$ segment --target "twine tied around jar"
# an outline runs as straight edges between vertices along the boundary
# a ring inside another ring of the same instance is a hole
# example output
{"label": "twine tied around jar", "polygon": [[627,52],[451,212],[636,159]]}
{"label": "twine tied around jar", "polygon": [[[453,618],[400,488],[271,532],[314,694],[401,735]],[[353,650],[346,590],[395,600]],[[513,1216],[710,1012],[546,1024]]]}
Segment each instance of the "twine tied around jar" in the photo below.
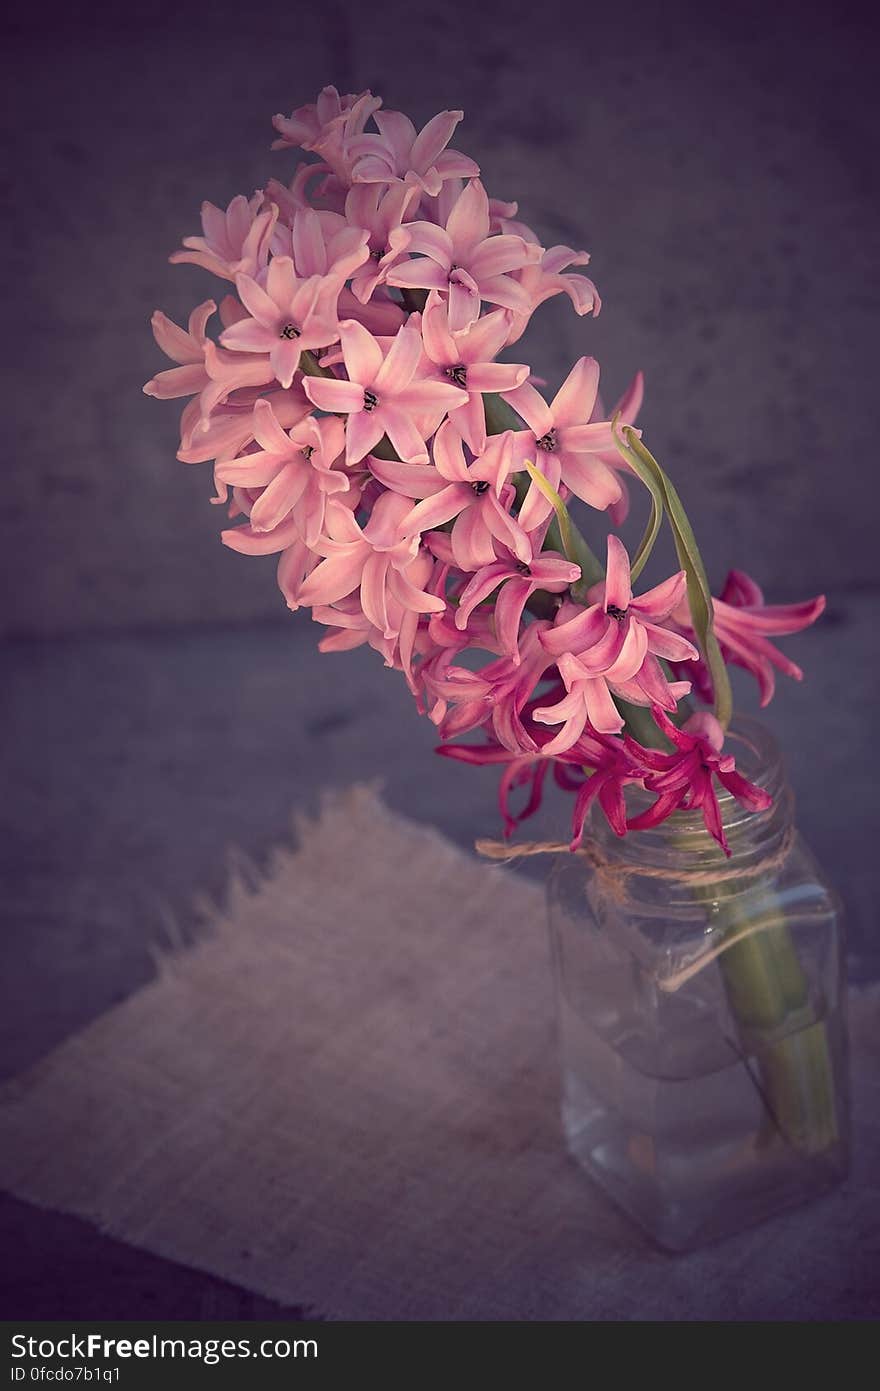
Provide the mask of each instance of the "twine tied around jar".
{"label": "twine tied around jar", "polygon": [[[683,875],[680,871],[659,866],[636,866],[613,862],[603,855],[594,844],[583,845],[573,851],[568,843],[546,842],[526,842],[515,844],[486,839],[477,840],[474,847],[480,855],[496,862],[507,862],[542,854],[574,854],[587,861],[607,896],[619,902],[625,899],[627,882],[634,877],[671,881],[684,878],[694,887],[707,887],[757,878],[782,865],[791,851],[797,833],[790,826],[775,851],[752,864],[693,871]],[[686,958],[682,964],[668,972],[654,971],[654,979],[659,988],[667,993],[673,993],[729,949],[753,935],[778,924],[778,917],[772,913],[754,920]]]}

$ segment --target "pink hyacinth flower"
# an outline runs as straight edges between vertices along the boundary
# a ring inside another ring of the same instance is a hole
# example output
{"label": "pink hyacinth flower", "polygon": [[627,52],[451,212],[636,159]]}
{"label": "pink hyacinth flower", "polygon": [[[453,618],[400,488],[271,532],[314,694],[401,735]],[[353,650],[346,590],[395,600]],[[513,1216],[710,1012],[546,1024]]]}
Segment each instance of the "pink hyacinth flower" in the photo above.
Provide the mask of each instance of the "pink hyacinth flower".
{"label": "pink hyacinth flower", "polygon": [[[529,311],[514,315],[507,344],[517,342],[528,325],[532,313],[549,298],[562,293],[567,294],[578,316],[599,315],[602,301],[592,280],[582,274],[570,272],[570,266],[584,266],[590,263],[590,255],[585,251],[576,251],[564,244],[545,249],[540,248],[541,257],[516,272],[514,276],[529,296]],[[502,219],[500,225],[503,232],[521,235],[526,242],[539,247],[537,235],[523,223]]]}
{"label": "pink hyacinth flower", "polygon": [[371,470],[386,487],[411,498],[422,498],[403,519],[402,526],[406,535],[419,536],[455,519],[450,538],[453,560],[464,571],[470,573],[496,560],[495,541],[508,548],[524,563],[530,563],[532,551],[527,534],[509,511],[516,495],[513,486],[507,482],[510,473],[509,436],[491,436],[483,453],[468,465],[462,440],[453,424],[447,420],[440,426],[433,440],[434,468],[422,468],[417,471],[389,462],[371,459]]}
{"label": "pink hyacinth flower", "polygon": [[456,627],[466,631],[473,610],[501,586],[494,605],[495,630],[501,650],[516,665],[520,665],[519,640],[520,624],[528,599],[539,590],[560,594],[580,577],[580,567],[555,553],[544,551],[534,555],[529,562],[520,561],[509,550],[506,555],[481,568],[473,574],[461,592],[455,616]]}
{"label": "pink hyacinth flower", "polygon": [[394,111],[376,111],[373,116],[380,134],[364,133],[349,140],[348,149],[352,158],[351,183],[387,184],[405,180],[432,196],[438,193],[444,181],[453,178],[478,176],[480,168],[468,157],[447,147],[457,125],[463,118],[463,111],[443,111],[431,119],[418,134],[406,114]]}
{"label": "pink hyacinth flower", "polygon": [[312,208],[303,208],[295,214],[290,228],[278,228],[273,243],[273,254],[290,254],[297,276],[303,279],[331,276],[341,283],[349,279],[368,258],[368,231],[358,226],[352,226],[339,214],[317,211]]}
{"label": "pink hyacinth flower", "polygon": [[172,399],[199,393],[208,385],[209,379],[205,364],[205,352],[207,341],[206,326],[217,307],[213,300],[207,300],[196,307],[189,316],[187,331],[182,329],[160,311],[155,311],[150,321],[157,346],[179,366],[158,373],[142,387],[145,395],[161,399]]}
{"label": "pink hyacinth flower", "polygon": [[251,276],[239,275],[236,279],[237,290],[250,317],[224,330],[220,340],[223,346],[244,353],[266,355],[274,377],[285,387],[289,387],[299,366],[301,352],[327,346],[337,340],[339,331],[336,307],[340,286],[338,278],[315,275],[302,279],[297,275],[292,258],[275,256],[270,262],[264,288]]}
{"label": "pink hyacinth flower", "polygon": [[[207,301],[193,310],[186,333],[157,310],[151,321],[158,345],[181,366],[158,374],[143,387],[145,394],[165,398],[199,393],[184,411],[181,420],[181,450],[190,450],[194,440],[208,431],[213,413],[233,392],[267,385],[274,379],[267,359],[255,359],[252,355],[222,352],[206,335],[205,326],[214,308],[214,301]],[[238,322],[245,312],[234,297],[226,296],[220,306],[221,323],[228,327]]]}
{"label": "pink hyacinth flower", "polygon": [[529,313],[530,304],[527,293],[509,274],[532,261],[541,249],[529,246],[521,237],[510,235],[491,235],[488,198],[481,182],[475,178],[464,189],[451,209],[444,228],[422,220],[408,224],[409,246],[413,259],[395,266],[388,274],[388,284],[402,288],[419,288],[436,291],[446,297],[450,332],[459,332],[469,327],[479,316],[482,300],[522,313]]}
{"label": "pink hyacinth flower", "polygon": [[526,627],[520,637],[518,661],[504,655],[475,673],[459,668],[452,672],[463,684],[446,688],[444,695],[451,709],[440,722],[440,733],[445,740],[482,727],[513,754],[534,753],[551,737],[525,716],[535,689],[552,662],[541,642],[542,635],[549,625],[546,620],[538,620]]}
{"label": "pink hyacinth flower", "polygon": [[276,113],[272,123],[280,138],[273,142],[273,149],[292,147],[314,152],[325,162],[341,181],[349,182],[352,157],[350,150],[351,141],[362,133],[368,119],[382,104],[381,98],[374,97],[369,91],[341,96],[335,87],[327,86],[322,90],[314,104],[307,104],[295,110],[289,118]]}
{"label": "pink hyacinth flower", "polygon": [[303,382],[306,394],[319,409],[346,415],[346,460],[351,465],[359,462],[387,435],[401,460],[427,465],[428,453],[425,441],[418,429],[412,413],[446,411],[463,403],[465,391],[453,384],[417,377],[422,353],[418,316],[414,316],[399,330],[386,352],[364,326],[350,319],[340,325],[341,346],[348,379],[310,377]]}
{"label": "pink hyacinth flower", "polygon": [[372,625],[380,630],[386,639],[397,638],[400,629],[395,626],[395,600],[399,612],[431,613],[444,611],[445,599],[418,588],[418,583],[424,572],[424,561],[418,554],[418,544],[400,541],[400,522],[408,507],[406,499],[387,493],[377,499],[368,523],[362,529],[351,511],[332,499],[327,504],[324,535],[316,544],[315,551],[324,557],[308,577],[295,597],[299,606],[332,605],[359,589],[361,607]]}
{"label": "pink hyacinth flower", "polygon": [[612,698],[613,693],[633,703],[675,709],[678,697],[690,690],[689,682],[668,683],[656,658],[660,657],[677,662],[698,658],[698,651],[686,638],[661,625],[680,601],[687,581],[684,570],[635,599],[631,592],[629,554],[614,533],[608,536],[607,571],[602,602],[578,610],[572,605],[563,605],[554,627],[543,634],[542,640],[547,651],[554,656],[567,693],[558,704],[534,710],[538,722],[564,726],[545,751],[556,755],[573,745],[588,723],[599,733],[614,734],[623,728],[624,721]]}
{"label": "pink hyacinth flower", "polygon": [[379,286],[384,284],[388,273],[404,254],[410,239],[403,222],[418,202],[419,188],[412,184],[397,184],[388,188],[379,184],[357,184],[349,190],[345,203],[345,217],[351,226],[365,229],[368,236],[368,257],[352,276],[352,291],[362,304],[366,304]]}
{"label": "pink hyacinth flower", "polygon": [[355,318],[373,333],[393,335],[404,321],[405,315],[401,307],[387,298],[375,297],[369,305],[364,305],[343,282],[356,277],[369,266],[368,232],[365,228],[350,226],[339,213],[304,208],[296,211],[290,226],[276,226],[272,244],[273,256],[291,256],[298,276],[307,278],[314,276],[329,277],[338,284],[337,318]]}
{"label": "pink hyacinth flower", "polygon": [[448,415],[473,452],[480,453],[486,444],[486,428],[482,393],[510,391],[526,381],[530,372],[527,365],[495,362],[495,358],[505,344],[511,320],[510,310],[496,310],[479,318],[467,330],[454,334],[449,330],[445,302],[435,290],[429,294],[422,318],[422,335],[425,354],[445,378],[467,391],[467,401]]}
{"label": "pink hyacinth flower", "polygon": [[288,430],[283,429],[268,401],[264,399],[256,403],[253,414],[253,435],[260,449],[217,464],[214,474],[219,483],[262,490],[251,508],[250,525],[254,532],[271,531],[291,514],[297,522],[300,533],[307,546],[314,549],[322,532],[327,497],[349,489],[349,477],[331,467],[344,451],[344,429],[339,419],[309,416]]}
{"label": "pink hyacinth flower", "polygon": [[[525,462],[532,462],[556,491],[562,485],[591,506],[603,511],[621,498],[621,487],[615,473],[602,459],[601,454],[614,449],[610,422],[590,421],[598,391],[599,368],[595,358],[582,357],[576,363],[549,405],[533,386],[526,382],[503,397],[526,422],[528,429],[513,432],[514,468],[521,469]],[[552,504],[533,481],[522,506],[520,516],[527,530],[532,530],[551,514]]]}
{"label": "pink hyacinth flower", "polygon": [[679,809],[700,809],[708,830],[728,857],[731,852],[724,833],[720,811],[713,785],[713,777],[734,797],[750,811],[764,811],[772,805],[772,799],[765,790],[749,782],[736,771],[734,756],[721,754],[725,734],[718,721],[708,711],[692,715],[681,729],[677,728],[658,705],[652,708],[653,717],[658,726],[675,747],[676,752],[669,754],[643,748],[626,735],[625,742],[633,754],[648,769],[643,783],[647,789],[659,793],[656,802],[646,811],[628,821],[628,829],[648,828],[660,823]]}
{"label": "pink hyacinth flower", "polygon": [[[182,432],[181,446],[176,456],[184,463],[196,463],[233,458],[253,440],[253,412],[255,401],[252,393],[242,393],[242,396],[215,409],[204,431],[195,428],[198,424],[198,415],[193,420],[193,428]],[[271,391],[262,397],[271,405],[280,424],[285,428],[290,428],[311,412],[311,404],[296,384],[288,391],[279,390]],[[199,402],[190,403],[197,408]],[[251,399],[243,399],[246,394]]]}
{"label": "pink hyacinth flower", "polygon": [[263,193],[258,191],[250,200],[241,195],[234,197],[225,211],[206,201],[202,204],[201,215],[204,235],[183,238],[184,250],[174,252],[169,259],[172,264],[187,263],[196,264],[227,280],[234,281],[239,273],[255,277],[265,269],[268,261],[270,242],[279,211],[274,205],[262,211]]}

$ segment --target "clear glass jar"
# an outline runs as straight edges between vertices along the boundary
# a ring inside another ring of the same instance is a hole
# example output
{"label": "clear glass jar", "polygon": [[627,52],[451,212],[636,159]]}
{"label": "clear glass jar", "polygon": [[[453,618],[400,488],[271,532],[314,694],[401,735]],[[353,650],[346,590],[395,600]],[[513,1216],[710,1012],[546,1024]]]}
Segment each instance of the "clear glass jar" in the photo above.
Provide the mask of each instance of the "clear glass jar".
{"label": "clear glass jar", "polygon": [[[723,1236],[824,1192],[845,1174],[848,1161],[848,1105],[843,944],[839,903],[792,825],[793,802],[776,744],[760,724],[740,719],[727,736],[739,770],[773,794],[775,804],[765,813],[747,813],[727,793],[718,797],[732,856],[728,861],[703,828],[700,813],[678,813],[660,827],[618,839],[597,812],[587,830],[585,854],[559,855],[549,880],[549,901],[563,1079],[563,1124],[570,1152],[603,1189],[665,1249],[684,1250]],[[634,810],[654,800],[636,788]]]}

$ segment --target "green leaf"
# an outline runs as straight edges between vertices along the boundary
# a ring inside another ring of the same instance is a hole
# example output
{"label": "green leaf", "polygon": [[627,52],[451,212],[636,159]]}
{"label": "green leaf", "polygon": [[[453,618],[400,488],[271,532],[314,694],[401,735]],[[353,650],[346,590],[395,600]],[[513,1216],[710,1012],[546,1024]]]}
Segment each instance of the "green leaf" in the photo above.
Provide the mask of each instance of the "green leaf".
{"label": "green leaf", "polygon": [[622,443],[617,431],[618,416],[612,422],[612,430],[616,448],[651,494],[651,511],[647,525],[631,564],[631,577],[634,581],[641,573],[651,553],[659,532],[664,512],[664,498],[662,486],[658,480],[659,465],[641,443],[640,439],[634,435],[630,445]]}
{"label": "green leaf", "polygon": [[662,493],[662,502],[669,520],[679,564],[686,574],[688,600],[695,634],[710,672],[715,694],[715,715],[725,729],[732,715],[732,696],[728,674],[713,629],[713,603],[707,574],[694,533],[678,493],[663,469],[644,447],[632,427],[625,426],[623,432],[628,448],[644,467]]}

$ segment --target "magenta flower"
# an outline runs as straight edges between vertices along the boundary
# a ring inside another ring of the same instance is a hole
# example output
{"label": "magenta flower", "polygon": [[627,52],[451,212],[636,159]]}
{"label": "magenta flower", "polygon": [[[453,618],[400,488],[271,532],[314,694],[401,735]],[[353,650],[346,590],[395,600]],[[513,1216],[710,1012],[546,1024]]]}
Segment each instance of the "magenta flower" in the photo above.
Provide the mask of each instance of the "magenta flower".
{"label": "magenta flower", "polygon": [[397,265],[387,274],[388,283],[396,287],[434,290],[446,297],[450,331],[459,332],[469,327],[479,315],[482,300],[522,313],[529,313],[530,303],[527,293],[509,274],[534,260],[540,249],[529,246],[521,237],[513,235],[491,235],[488,198],[481,182],[474,178],[459,195],[448,216],[444,229],[431,222],[420,221],[407,224],[411,260]]}
{"label": "magenta flower", "polygon": [[465,391],[453,384],[417,377],[422,352],[418,316],[413,316],[397,333],[386,353],[370,332],[352,319],[340,324],[341,345],[348,379],[308,377],[303,384],[309,398],[319,409],[346,415],[346,461],[356,465],[387,435],[401,460],[427,465],[427,446],[414,421],[412,412],[441,412],[463,403]]}
{"label": "magenta flower", "polygon": [[577,793],[572,815],[572,836],[570,848],[573,852],[580,846],[587,816],[594,802],[598,802],[610,826],[619,837],[625,835],[627,827],[624,788],[629,784],[642,782],[644,768],[634,754],[634,750],[622,740],[605,736],[593,730],[586,730],[573,746],[559,757],[554,772],[560,786]]}
{"label": "magenta flower", "polygon": [[555,626],[541,636],[546,650],[554,657],[567,694],[555,705],[535,709],[535,719],[542,723],[564,725],[545,751],[560,754],[575,743],[588,723],[601,734],[619,733],[625,723],[611,696],[615,694],[638,705],[656,705],[675,710],[678,697],[691,689],[688,682],[668,683],[657,658],[678,662],[698,658],[698,650],[684,637],[661,624],[682,599],[686,582],[684,570],[637,598],[632,598],[629,558],[621,541],[613,533],[608,536],[607,569],[602,600],[579,610],[573,605],[562,605]]}
{"label": "magenta flower", "polygon": [[314,549],[322,533],[327,498],[335,493],[349,491],[349,477],[332,467],[344,450],[344,427],[338,419],[309,416],[288,430],[283,429],[268,401],[262,398],[255,405],[253,415],[253,435],[260,449],[218,463],[214,471],[218,483],[262,490],[251,508],[250,525],[254,532],[271,531],[290,514],[294,517],[305,544]]}
{"label": "magenta flower", "polygon": [[385,461],[371,460],[371,471],[388,488],[410,498],[422,498],[402,520],[404,533],[417,536],[434,530],[455,518],[450,540],[454,561],[464,572],[472,572],[497,560],[495,541],[511,549],[521,562],[530,563],[532,552],[528,537],[510,511],[516,491],[507,481],[510,473],[509,435],[491,436],[483,453],[468,465],[462,439],[449,419],[440,426],[433,440],[434,468],[413,469]]}
{"label": "magenta flower", "polygon": [[481,317],[466,330],[454,335],[449,329],[445,303],[435,290],[429,294],[422,318],[422,335],[424,351],[443,376],[467,392],[467,402],[449,413],[449,417],[474,453],[479,453],[486,446],[486,428],[482,393],[510,391],[525,382],[530,368],[524,364],[497,363],[493,360],[506,342],[512,314],[506,310],[496,310]]}
{"label": "magenta flower", "polygon": [[772,799],[765,790],[749,782],[736,771],[734,756],[721,754],[724,737],[723,729],[713,715],[705,711],[692,715],[681,729],[676,727],[658,705],[651,711],[658,726],[675,747],[676,752],[669,754],[643,748],[627,735],[624,741],[629,751],[649,770],[644,779],[645,788],[659,793],[653,807],[626,822],[629,829],[641,829],[657,825],[679,809],[701,809],[706,827],[728,857],[731,852],[724,834],[720,811],[713,785],[713,778],[750,811],[764,811],[772,805]]}
{"label": "magenta flower", "polygon": [[[544,760],[531,753],[515,753],[493,741],[482,744],[440,744],[434,751],[440,755],[473,766],[504,765],[504,771],[499,782],[498,797],[499,808],[504,824],[504,838],[511,837],[519,825],[539,809],[542,801],[543,785],[551,765],[550,760]],[[529,786],[530,790],[525,806],[516,813],[510,809],[510,794],[522,786]]]}
{"label": "magenta flower", "polygon": [[456,626],[463,631],[467,628],[473,610],[500,587],[494,606],[495,633],[502,651],[516,665],[520,665],[519,636],[521,619],[529,598],[538,590],[559,594],[580,577],[580,567],[554,552],[541,551],[528,562],[521,561],[508,550],[506,556],[482,567],[473,574],[461,592],[455,618]]}
{"label": "magenta flower", "polygon": [[[519,825],[535,813],[541,805],[544,780],[552,766],[555,780],[563,788],[577,793],[572,816],[571,850],[579,848],[587,815],[593,802],[597,800],[614,831],[621,836],[626,833],[626,811],[622,789],[628,784],[641,781],[645,771],[622,741],[590,732],[583,734],[574,747],[555,759],[544,756],[544,750],[536,743],[532,752],[510,749],[491,737],[486,744],[443,744],[435,750],[441,755],[474,765],[506,765],[499,786],[499,806],[504,822],[504,838],[511,837]],[[516,812],[511,810],[510,799],[513,792],[524,785],[530,788],[526,803]],[[540,739],[541,730],[534,732]]]}
{"label": "magenta flower", "polygon": [[407,507],[406,500],[391,494],[384,494],[376,501],[368,523],[362,529],[350,510],[334,500],[328,501],[325,518],[325,534],[314,548],[323,558],[299,589],[295,604],[309,606],[334,604],[359,589],[360,604],[370,623],[388,639],[397,638],[399,630],[395,624],[394,600],[399,612],[431,613],[441,611],[447,606],[443,598],[420,589],[410,576],[424,568],[423,560],[413,568],[413,563],[419,560],[417,543],[400,542],[400,520]]}
{"label": "magenta flower", "polygon": [[387,184],[405,180],[432,196],[438,193],[444,181],[453,178],[469,178],[479,175],[479,167],[468,157],[447,147],[457,125],[463,118],[463,111],[443,111],[431,119],[418,134],[412,122],[402,112],[376,111],[373,116],[380,134],[360,134],[348,140],[348,149],[352,159],[351,183]]}
{"label": "magenta flower", "polygon": [[[513,433],[514,469],[521,469],[525,462],[532,462],[556,491],[561,485],[592,506],[602,511],[621,498],[621,488],[615,473],[599,456],[614,449],[610,422],[590,421],[598,392],[599,368],[595,358],[582,357],[577,362],[549,405],[535,388],[527,382],[504,394],[504,398],[525,421],[528,428]],[[552,505],[533,481],[519,513],[528,531],[550,516]]]}
{"label": "magenta flower", "polygon": [[183,242],[184,250],[174,252],[169,258],[171,263],[190,263],[198,265],[227,280],[234,281],[239,273],[255,277],[264,270],[268,262],[270,241],[279,210],[273,206],[262,211],[263,193],[257,191],[249,201],[242,194],[235,197],[224,211],[207,201],[202,204],[201,215],[204,236],[186,237]]}
{"label": "magenta flower", "polygon": [[802,669],[788,658],[768,639],[768,635],[786,635],[798,632],[815,622],[825,609],[824,594],[800,603],[784,605],[766,605],[760,587],[743,571],[731,570],[720,598],[714,600],[714,629],[726,661],[743,667],[754,676],[759,685],[761,706],[765,707],[773,697],[775,686],[774,668],[798,681],[803,679]]}
{"label": "magenta flower", "polygon": [[223,346],[245,353],[266,355],[274,377],[285,387],[289,387],[299,366],[301,352],[327,346],[338,339],[339,330],[336,306],[340,285],[338,278],[315,275],[302,279],[297,275],[292,258],[273,256],[268,269],[265,288],[248,275],[238,275],[235,285],[250,317],[224,330],[220,340]]}

